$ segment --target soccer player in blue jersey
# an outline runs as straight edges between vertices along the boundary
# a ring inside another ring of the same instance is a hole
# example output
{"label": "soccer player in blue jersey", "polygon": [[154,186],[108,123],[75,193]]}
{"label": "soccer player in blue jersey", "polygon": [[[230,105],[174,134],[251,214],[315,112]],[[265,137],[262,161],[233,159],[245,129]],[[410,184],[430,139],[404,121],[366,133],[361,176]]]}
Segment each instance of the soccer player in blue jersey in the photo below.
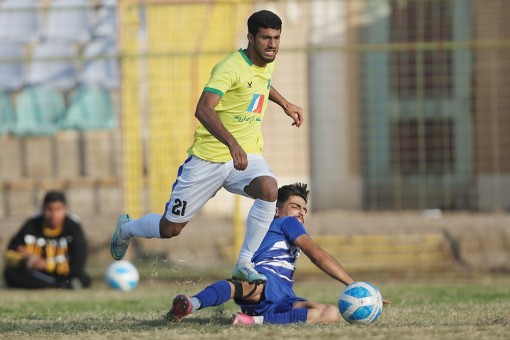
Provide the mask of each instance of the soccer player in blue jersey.
{"label": "soccer player in blue jersey", "polygon": [[195,131],[193,144],[187,151],[189,156],[179,169],[177,178],[172,188],[171,196],[165,207],[164,215],[153,213],[132,220],[128,214],[121,214],[110,242],[111,255],[116,261],[123,258],[133,237],[154,238],[169,238],[177,236],[198,211],[222,188],[232,193],[252,198],[254,202],[248,214],[246,234],[237,262],[232,272],[232,277],[254,283],[265,281],[266,277],[254,269],[251,259],[265,235],[274,216],[278,186],[274,175],[263,157],[263,139],[261,127],[268,101],[276,102],[291,119],[294,126],[300,127],[303,122],[302,108],[291,103],[278,93],[272,84],[274,61],[279,49],[282,21],[275,13],[263,10],[251,15],[248,21],[248,46],[231,54],[215,65],[199,99],[195,114],[200,123]]}
{"label": "soccer player in blue jersey", "polygon": [[[266,275],[268,280],[263,284],[251,284],[245,281],[231,280],[226,280],[215,282],[191,298],[182,294],[177,295],[173,301],[173,305],[167,315],[167,319],[172,321],[181,319],[185,316],[203,308],[220,305],[233,298],[241,308],[242,312],[234,315],[231,322],[236,325],[266,324],[283,324],[299,322],[314,323],[326,323],[337,322],[341,319],[337,306],[313,302],[297,296],[293,290],[293,277],[296,266],[296,261],[302,251],[309,257],[314,264],[330,276],[348,286],[355,281],[332,256],[317,245],[308,234],[304,227],[305,218],[307,213],[307,203],[309,191],[306,184],[298,183],[281,187],[278,192],[276,215],[260,247],[254,255],[253,260],[257,271]],[[390,303],[385,299],[383,303]]]}

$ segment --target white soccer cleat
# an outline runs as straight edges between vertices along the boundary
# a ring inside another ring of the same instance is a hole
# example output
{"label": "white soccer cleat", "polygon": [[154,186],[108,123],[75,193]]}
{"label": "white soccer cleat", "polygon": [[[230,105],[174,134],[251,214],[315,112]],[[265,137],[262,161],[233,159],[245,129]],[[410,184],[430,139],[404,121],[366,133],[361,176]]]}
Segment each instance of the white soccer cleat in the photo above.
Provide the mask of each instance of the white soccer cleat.
{"label": "white soccer cleat", "polygon": [[242,281],[246,281],[250,283],[258,284],[263,283],[267,281],[267,277],[263,274],[257,272],[254,268],[253,263],[249,263],[245,264],[237,264],[234,268],[232,272],[232,278]]}
{"label": "white soccer cleat", "polygon": [[120,260],[124,257],[129,245],[130,240],[123,240],[120,235],[120,230],[122,225],[128,222],[130,218],[128,214],[121,214],[118,219],[115,231],[110,241],[110,248],[112,257],[116,260]]}

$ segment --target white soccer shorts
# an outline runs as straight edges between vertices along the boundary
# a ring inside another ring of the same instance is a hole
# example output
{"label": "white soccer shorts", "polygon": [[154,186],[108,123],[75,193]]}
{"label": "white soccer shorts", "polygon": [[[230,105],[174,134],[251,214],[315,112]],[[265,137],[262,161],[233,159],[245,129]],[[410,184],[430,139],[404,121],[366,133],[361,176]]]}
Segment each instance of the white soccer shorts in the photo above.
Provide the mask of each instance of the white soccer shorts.
{"label": "white soccer shorts", "polygon": [[275,177],[262,156],[257,154],[248,154],[248,167],[244,171],[234,170],[233,160],[223,163],[215,163],[203,160],[195,156],[190,156],[179,169],[176,181],[174,184],[170,199],[166,204],[164,216],[170,221],[177,223],[187,222],[223,187],[229,192],[252,198],[244,192],[244,188],[251,183],[253,179],[263,176]]}

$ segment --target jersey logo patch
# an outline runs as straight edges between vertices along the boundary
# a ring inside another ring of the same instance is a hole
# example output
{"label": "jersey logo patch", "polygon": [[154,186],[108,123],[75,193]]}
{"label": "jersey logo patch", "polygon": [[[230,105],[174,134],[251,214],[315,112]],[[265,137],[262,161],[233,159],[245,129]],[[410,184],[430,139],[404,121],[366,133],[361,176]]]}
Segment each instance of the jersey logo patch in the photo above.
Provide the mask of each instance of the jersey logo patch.
{"label": "jersey logo patch", "polygon": [[261,113],[265,98],[265,96],[261,94],[253,94],[253,96],[250,104],[247,110],[249,112],[257,113]]}

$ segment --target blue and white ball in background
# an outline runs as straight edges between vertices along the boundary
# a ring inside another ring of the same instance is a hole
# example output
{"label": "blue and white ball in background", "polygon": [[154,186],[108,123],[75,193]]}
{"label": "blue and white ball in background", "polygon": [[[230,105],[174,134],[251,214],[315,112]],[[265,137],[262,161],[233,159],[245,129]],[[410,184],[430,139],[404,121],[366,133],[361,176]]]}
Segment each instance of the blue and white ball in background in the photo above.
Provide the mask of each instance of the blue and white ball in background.
{"label": "blue and white ball in background", "polygon": [[120,261],[116,261],[109,266],[105,273],[105,279],[108,285],[113,288],[123,291],[130,291],[136,288],[138,284],[139,280],[139,272],[133,264],[126,260],[122,260]]}
{"label": "blue and white ball in background", "polygon": [[378,289],[374,285],[367,282],[354,282],[346,287],[343,291],[338,302],[339,311],[344,320],[353,324],[370,324],[376,321],[382,313],[383,306],[382,297]]}

